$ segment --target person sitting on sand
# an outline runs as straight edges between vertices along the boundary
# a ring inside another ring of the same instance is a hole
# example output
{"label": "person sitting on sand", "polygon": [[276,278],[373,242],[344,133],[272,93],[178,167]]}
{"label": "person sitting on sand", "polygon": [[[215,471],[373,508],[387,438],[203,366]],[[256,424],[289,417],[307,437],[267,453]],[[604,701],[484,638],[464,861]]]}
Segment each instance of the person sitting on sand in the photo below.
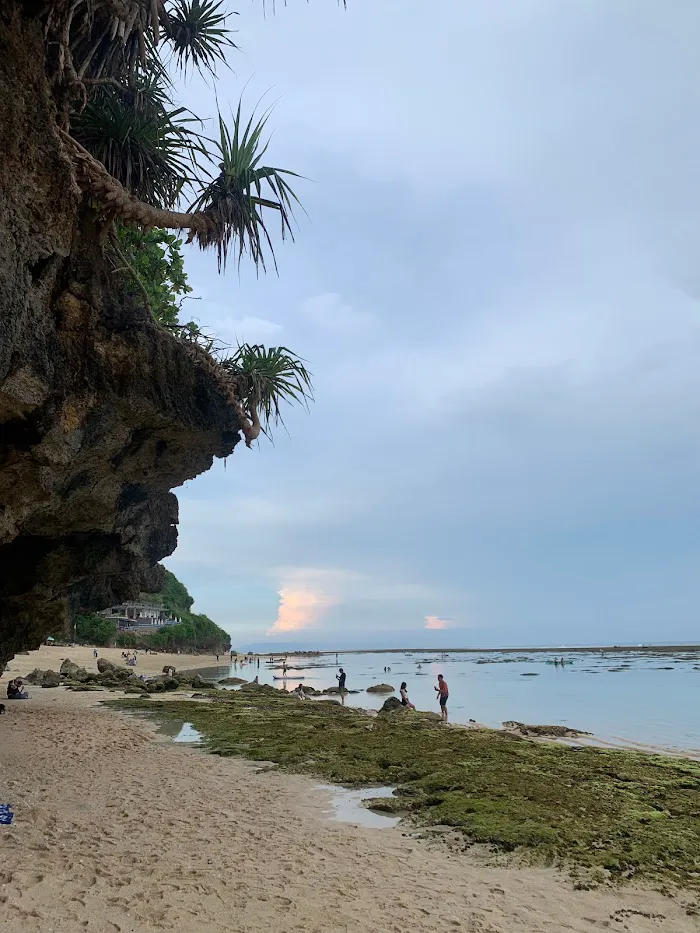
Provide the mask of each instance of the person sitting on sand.
{"label": "person sitting on sand", "polygon": [[305,700],[306,696],[303,685],[300,683],[294,692],[301,700]]}
{"label": "person sitting on sand", "polygon": [[416,708],[414,704],[409,700],[407,690],[407,683],[402,681],[400,689],[401,705],[407,708],[412,709]]}
{"label": "person sitting on sand", "polygon": [[442,674],[438,674],[438,685],[433,688],[438,692],[438,699],[441,710],[441,717],[444,722],[448,721],[447,703],[449,696],[449,692],[448,685]]}
{"label": "person sitting on sand", "polygon": [[23,687],[23,683],[20,677],[8,682],[7,691],[7,700],[14,700],[29,699],[29,694]]}

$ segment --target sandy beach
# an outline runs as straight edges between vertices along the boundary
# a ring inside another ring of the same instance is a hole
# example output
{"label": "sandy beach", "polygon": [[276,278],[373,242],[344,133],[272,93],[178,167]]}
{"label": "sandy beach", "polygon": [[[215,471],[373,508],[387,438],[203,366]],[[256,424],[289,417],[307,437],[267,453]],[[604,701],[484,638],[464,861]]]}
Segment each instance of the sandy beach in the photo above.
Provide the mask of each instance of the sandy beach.
{"label": "sandy beach", "polygon": [[[19,654],[10,662],[1,680],[5,685],[9,678],[26,675],[35,668],[59,671],[62,661],[67,658],[89,671],[97,671],[92,646],[52,646],[42,645],[39,649],[25,654]],[[228,655],[221,655],[219,662],[214,655],[157,653],[152,655],[138,650],[135,673],[160,674],[165,665],[172,665],[179,671],[211,667],[228,661]],[[99,647],[97,656],[124,666],[123,649]]]}
{"label": "sandy beach", "polygon": [[[12,802],[16,812],[14,825],[1,828],[0,902],[4,929],[11,933],[69,933],[83,929],[100,933],[135,931],[278,933],[291,930],[306,933],[390,931],[418,933],[454,929],[484,933],[602,930],[606,929],[696,931],[699,921],[684,910],[695,898],[638,889],[578,891],[556,871],[489,866],[471,854],[450,854],[443,846],[409,838],[406,827],[374,830],[327,820],[328,795],[311,780],[264,769],[242,760],[219,758],[169,743],[155,733],[152,723],[99,707],[101,695],[33,688],[30,702],[11,703],[0,721],[0,802]],[[58,666],[59,649],[48,648],[16,659],[11,667]],[[91,652],[70,651],[71,657],[89,667]],[[167,659],[152,655],[153,670],[160,670]],[[182,668],[193,659],[176,656]]]}

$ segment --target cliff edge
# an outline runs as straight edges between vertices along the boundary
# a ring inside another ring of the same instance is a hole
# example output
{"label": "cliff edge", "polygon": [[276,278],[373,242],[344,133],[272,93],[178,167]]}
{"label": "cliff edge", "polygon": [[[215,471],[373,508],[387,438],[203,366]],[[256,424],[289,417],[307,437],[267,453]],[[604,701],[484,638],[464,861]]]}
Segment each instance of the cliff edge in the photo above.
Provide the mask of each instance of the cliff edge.
{"label": "cliff edge", "polygon": [[126,297],[104,261],[95,214],[75,186],[72,168],[61,147],[44,70],[44,46],[41,28],[29,6],[0,2],[0,346],[0,672],[15,652],[37,647],[47,634],[62,627],[70,601],[92,610],[162,585],[154,564],[176,548],[177,500],[170,490],[209,468],[214,458],[230,455],[239,439],[240,425],[230,388],[209,356],[158,327],[139,304]]}

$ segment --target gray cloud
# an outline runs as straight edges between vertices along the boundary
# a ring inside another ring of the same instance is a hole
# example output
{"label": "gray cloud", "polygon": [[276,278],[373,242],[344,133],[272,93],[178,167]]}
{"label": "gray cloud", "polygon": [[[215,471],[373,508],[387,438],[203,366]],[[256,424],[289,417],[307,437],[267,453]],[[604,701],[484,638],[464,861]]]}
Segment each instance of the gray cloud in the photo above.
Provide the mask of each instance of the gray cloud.
{"label": "gray cloud", "polygon": [[[228,338],[284,343],[310,361],[318,397],[310,412],[291,411],[274,444],[236,455],[182,490],[180,546],[170,562],[198,596],[197,604],[250,643],[264,641],[282,602],[310,620],[287,637],[327,645],[425,640],[426,616],[448,620],[452,629],[429,631],[435,643],[522,643],[694,637],[691,607],[700,595],[697,572],[699,501],[695,490],[700,460],[700,312],[698,286],[700,191],[695,181],[700,152],[698,64],[691,40],[700,24],[700,11],[686,3],[662,10],[654,2],[584,3],[445,1],[433,10],[413,2],[353,0],[346,15],[322,0],[291,4],[265,20],[253,6],[238,18],[244,54],[216,85],[219,102],[235,104],[244,82],[249,106],[268,88],[276,104],[270,159],[314,178],[298,185],[311,220],[300,215],[297,243],[278,247],[280,275],[257,279],[249,267],[216,279],[214,260],[190,250],[188,260],[199,318]],[[199,81],[184,91],[198,111],[213,107],[212,93]]]}

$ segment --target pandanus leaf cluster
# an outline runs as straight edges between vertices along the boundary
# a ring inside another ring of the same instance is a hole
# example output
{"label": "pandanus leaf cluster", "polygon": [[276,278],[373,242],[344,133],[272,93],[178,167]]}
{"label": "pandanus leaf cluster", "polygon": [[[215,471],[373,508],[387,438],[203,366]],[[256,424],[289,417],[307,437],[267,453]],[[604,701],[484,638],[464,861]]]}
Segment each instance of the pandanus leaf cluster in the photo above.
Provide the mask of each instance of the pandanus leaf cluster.
{"label": "pandanus leaf cluster", "polygon": [[[193,69],[212,77],[235,49],[232,11],[220,0],[48,0],[43,12],[48,74],[56,106],[59,135],[75,167],[76,181],[109,233],[105,238],[115,257],[115,268],[130,273],[145,304],[160,321],[191,340],[200,334],[192,322],[181,326],[172,313],[184,291],[163,296],[173,264],[162,259],[173,247],[166,230],[184,231],[188,241],[216,252],[220,271],[231,256],[239,263],[247,256],[259,270],[275,259],[273,239],[293,236],[294,207],[300,203],[292,186],[297,173],[273,165],[268,158],[267,112],[244,116],[240,102],[227,117],[218,112],[212,123],[180,106],[175,99],[174,75],[187,76]],[[246,343],[219,363],[238,388],[247,443],[281,420],[280,403],[308,403],[312,396],[310,376],[300,358],[284,347],[268,348]],[[161,268],[171,269],[160,284],[147,279]],[[210,337],[205,347],[210,353],[215,343]]]}

